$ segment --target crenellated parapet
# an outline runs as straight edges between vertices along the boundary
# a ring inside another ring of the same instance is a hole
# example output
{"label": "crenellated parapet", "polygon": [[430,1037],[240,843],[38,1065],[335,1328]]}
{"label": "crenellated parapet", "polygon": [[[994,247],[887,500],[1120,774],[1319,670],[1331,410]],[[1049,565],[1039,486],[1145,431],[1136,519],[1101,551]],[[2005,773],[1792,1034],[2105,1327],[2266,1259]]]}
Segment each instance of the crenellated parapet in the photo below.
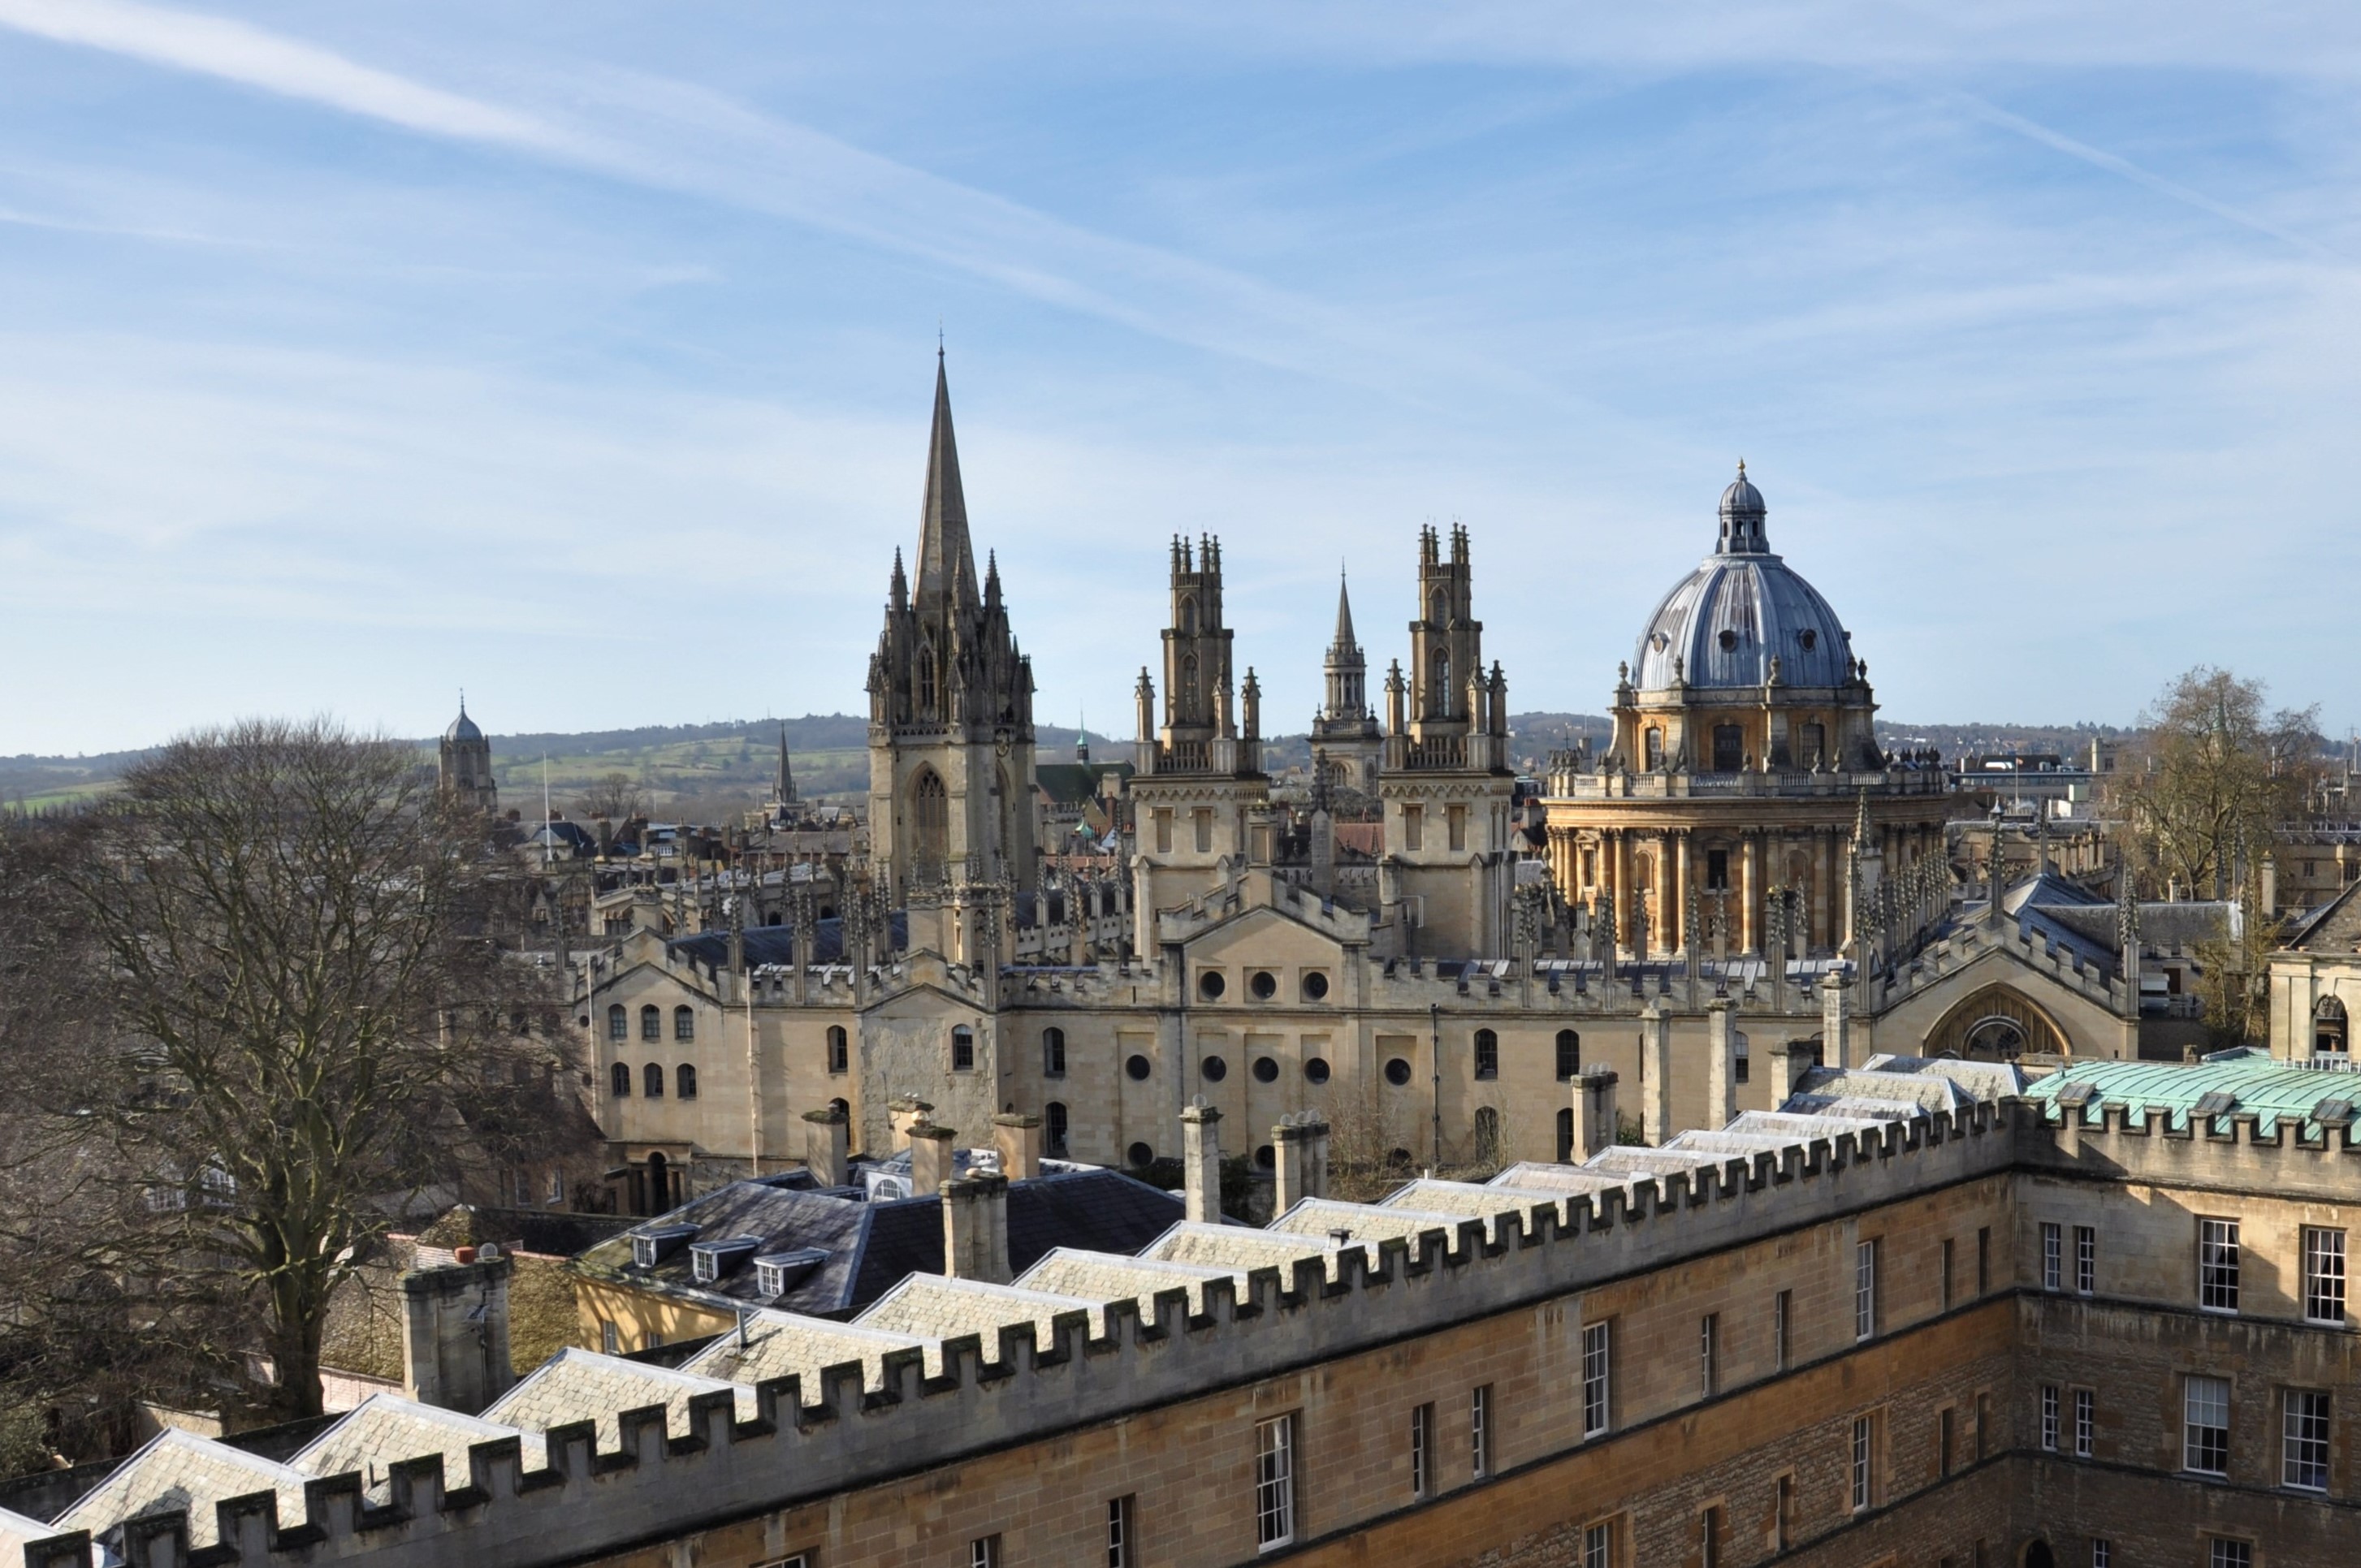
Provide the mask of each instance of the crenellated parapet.
{"label": "crenellated parapet", "polygon": [[[282,1515],[283,1488],[226,1498],[188,1494],[190,1507],[127,1521],[83,1520],[137,1568],[202,1562],[322,1564],[365,1558],[395,1565],[559,1563],[689,1534],[710,1522],[793,1506],[1528,1305],[2007,1170],[2041,1124],[2018,1102],[1981,1102],[1960,1111],[1886,1123],[1535,1202],[1521,1192],[1500,1213],[1371,1243],[1306,1247],[1289,1266],[1230,1272],[1187,1286],[1043,1317],[1028,1305],[998,1329],[885,1352],[874,1375],[858,1360],[743,1386],[710,1383],[668,1408],[660,1392],[638,1407],[474,1443],[449,1483],[440,1455],[380,1454],[365,1470],[303,1480],[300,1519]],[[84,1565],[93,1561],[87,1533],[34,1545],[28,1563]],[[597,1357],[601,1376],[658,1383],[659,1374]]]}

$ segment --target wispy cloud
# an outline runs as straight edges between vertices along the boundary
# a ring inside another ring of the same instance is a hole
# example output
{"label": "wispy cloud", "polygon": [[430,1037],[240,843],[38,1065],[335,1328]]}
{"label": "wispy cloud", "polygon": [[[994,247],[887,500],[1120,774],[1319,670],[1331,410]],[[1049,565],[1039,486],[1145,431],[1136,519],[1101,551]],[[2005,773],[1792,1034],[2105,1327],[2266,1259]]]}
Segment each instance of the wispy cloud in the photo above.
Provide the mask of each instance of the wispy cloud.
{"label": "wispy cloud", "polygon": [[586,171],[777,216],[970,274],[1013,291],[1188,345],[1270,367],[1389,387],[1410,397],[1433,376],[1499,373],[1440,345],[1404,342],[1364,317],[1160,247],[1111,236],[868,151],[815,128],[757,113],[705,88],[621,70],[581,67],[553,86],[575,105],[569,109],[518,107],[445,90],[243,22],[122,0],[0,0],[0,27],[246,86],[437,137],[493,146]]}

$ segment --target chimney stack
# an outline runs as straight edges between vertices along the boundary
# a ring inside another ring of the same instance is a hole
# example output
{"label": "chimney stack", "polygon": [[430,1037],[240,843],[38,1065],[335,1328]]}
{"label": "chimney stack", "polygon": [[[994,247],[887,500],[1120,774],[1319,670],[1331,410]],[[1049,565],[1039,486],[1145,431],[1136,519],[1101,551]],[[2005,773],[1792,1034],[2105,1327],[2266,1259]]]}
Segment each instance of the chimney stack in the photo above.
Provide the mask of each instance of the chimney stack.
{"label": "chimney stack", "polygon": [[994,1145],[1000,1154],[1002,1173],[1011,1181],[1036,1179],[1039,1177],[1042,1153],[1042,1118],[1031,1114],[1002,1113],[993,1117]]}
{"label": "chimney stack", "polygon": [[1823,1062],[1832,1068],[1850,1069],[1854,1065],[1851,1057],[1851,1028],[1848,1014],[1846,985],[1833,974],[1822,976],[1820,982],[1823,1025]]}
{"label": "chimney stack", "polygon": [[934,1192],[944,1183],[957,1179],[955,1131],[921,1119],[906,1128],[911,1161],[911,1192],[914,1197]]}
{"label": "chimney stack", "polygon": [[1708,1050],[1707,1129],[1716,1131],[1727,1126],[1737,1115],[1734,1083],[1736,1038],[1733,1024],[1733,1003],[1727,999],[1715,999],[1708,1007]]}
{"label": "chimney stack", "polygon": [[1610,1069],[1596,1068],[1572,1080],[1573,1139],[1569,1156],[1572,1162],[1578,1164],[1605,1150],[1616,1141],[1618,1115],[1617,1089],[1619,1075]]}
{"label": "chimney stack", "polygon": [[914,1097],[905,1096],[890,1100],[887,1105],[889,1128],[893,1141],[892,1153],[897,1154],[911,1146],[910,1128],[916,1124],[928,1120],[934,1106]]}
{"label": "chimney stack", "polygon": [[1284,1214],[1301,1200],[1325,1197],[1328,1125],[1310,1113],[1285,1117],[1272,1130],[1275,1162],[1274,1215]]}
{"label": "chimney stack", "polygon": [[806,1113],[807,1167],[821,1187],[831,1188],[846,1186],[849,1179],[849,1117],[842,1109],[833,1106]]}
{"label": "chimney stack", "polygon": [[1184,1137],[1184,1179],[1185,1219],[1193,1223],[1220,1223],[1220,1148],[1218,1128],[1221,1114],[1199,1097],[1181,1112]]}
{"label": "chimney stack", "polygon": [[1008,1178],[1000,1175],[980,1174],[941,1182],[937,1189],[943,1210],[945,1274],[949,1277],[996,1284],[1008,1284],[1012,1277],[1008,1249],[1007,1205]]}
{"label": "chimney stack", "polygon": [[447,1266],[414,1271],[401,1277],[404,1326],[404,1393],[416,1401],[472,1415],[485,1409],[515,1382],[511,1361],[509,1297],[511,1262],[505,1255]]}
{"label": "chimney stack", "polygon": [[1644,1135],[1650,1146],[1661,1147],[1672,1135],[1670,1022],[1653,1003],[1640,1013],[1641,1060]]}

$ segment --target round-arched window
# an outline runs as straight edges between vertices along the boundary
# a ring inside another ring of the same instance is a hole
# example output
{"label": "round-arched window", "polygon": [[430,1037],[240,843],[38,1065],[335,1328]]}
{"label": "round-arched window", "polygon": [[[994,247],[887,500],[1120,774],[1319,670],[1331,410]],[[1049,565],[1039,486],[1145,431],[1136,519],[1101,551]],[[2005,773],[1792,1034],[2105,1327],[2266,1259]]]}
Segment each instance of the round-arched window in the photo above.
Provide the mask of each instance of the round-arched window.
{"label": "round-arched window", "polygon": [[642,1075],[644,1094],[651,1099],[663,1097],[664,1091],[664,1073],[660,1064],[650,1063],[645,1065]]}
{"label": "round-arched window", "polygon": [[1126,1071],[1128,1077],[1136,1081],[1144,1081],[1149,1078],[1152,1069],[1149,1059],[1143,1055],[1134,1054],[1126,1060]]}
{"label": "round-arched window", "polygon": [[826,1036],[828,1069],[830,1073],[841,1073],[849,1070],[849,1044],[847,1032],[842,1025],[829,1025]]}
{"label": "round-arched window", "polygon": [[1052,1101],[1045,1104],[1045,1128],[1048,1149],[1052,1155],[1062,1156],[1066,1153],[1069,1129],[1069,1113],[1067,1106],[1062,1102]]}
{"label": "round-arched window", "polygon": [[629,1097],[631,1092],[631,1072],[628,1064],[619,1062],[612,1065],[610,1071],[610,1092],[617,1098]]}
{"label": "round-arched window", "polygon": [[1206,970],[1201,976],[1199,987],[1201,994],[1206,1001],[1217,1001],[1224,994],[1226,987],[1224,977],[1219,970]]}
{"label": "round-arched window", "polygon": [[1307,1001],[1315,1003],[1323,1000],[1329,992],[1329,981],[1323,972],[1312,971],[1303,975],[1301,984],[1302,996]]}
{"label": "round-arched window", "polygon": [[1208,1081],[1219,1082],[1226,1077],[1226,1062],[1220,1055],[1211,1055],[1203,1058],[1201,1062],[1201,1073]]}
{"label": "round-arched window", "polygon": [[1580,1075],[1581,1070],[1579,1036],[1577,1031],[1569,1028],[1558,1030],[1555,1036],[1555,1076],[1560,1081],[1569,1080]]}
{"label": "round-arched window", "polygon": [[1127,1152],[1128,1162],[1135,1169],[1144,1169],[1154,1163],[1155,1156],[1152,1146],[1145,1142],[1136,1142],[1129,1146]]}
{"label": "round-arched window", "polygon": [[1063,1077],[1066,1071],[1065,1038],[1061,1027],[1052,1026],[1045,1028],[1042,1035],[1045,1077]]}
{"label": "round-arched window", "polygon": [[1276,994],[1278,984],[1276,977],[1268,970],[1258,970],[1250,975],[1249,989],[1253,996],[1259,1000],[1268,1000]]}
{"label": "round-arched window", "polygon": [[1413,1072],[1409,1059],[1398,1057],[1389,1059],[1384,1068],[1384,1076],[1389,1083],[1397,1087],[1407,1086],[1410,1082]]}
{"label": "round-arched window", "polygon": [[1254,1153],[1254,1162],[1258,1169],[1269,1170],[1275,1168],[1275,1150],[1273,1145],[1264,1144],[1257,1146]]}
{"label": "round-arched window", "polygon": [[1398,1171],[1405,1171],[1411,1168],[1414,1158],[1408,1148],[1397,1147],[1388,1152],[1387,1162],[1389,1168]]}
{"label": "round-arched window", "polygon": [[656,1042],[662,1040],[662,1020],[660,1009],[653,1004],[643,1005],[641,1011],[641,1038],[647,1042]]}
{"label": "round-arched window", "polygon": [[1323,1058],[1314,1056],[1306,1059],[1303,1069],[1306,1079],[1313,1084],[1324,1084],[1331,1077],[1330,1066]]}
{"label": "round-arched window", "polygon": [[679,1005],[674,1010],[674,1037],[676,1042],[692,1042],[695,1037],[695,1013],[689,1005]]}
{"label": "round-arched window", "polygon": [[628,1011],[621,1003],[609,1005],[608,1012],[608,1032],[609,1040],[613,1042],[623,1042],[629,1039]]}
{"label": "round-arched window", "polygon": [[973,1030],[961,1024],[951,1030],[951,1066],[954,1070],[972,1070],[975,1064],[974,1041]]}
{"label": "round-arched window", "polygon": [[697,1078],[696,1067],[689,1064],[682,1064],[676,1068],[675,1075],[677,1097],[684,1100],[696,1099],[697,1091]]}
{"label": "round-arched window", "polygon": [[1497,1033],[1489,1028],[1482,1028],[1476,1031],[1473,1038],[1475,1076],[1478,1079],[1496,1079],[1499,1072],[1499,1049]]}
{"label": "round-arched window", "polygon": [[1265,1083],[1274,1082],[1279,1075],[1279,1064],[1275,1058],[1268,1057],[1261,1057],[1253,1061],[1252,1072],[1257,1080]]}

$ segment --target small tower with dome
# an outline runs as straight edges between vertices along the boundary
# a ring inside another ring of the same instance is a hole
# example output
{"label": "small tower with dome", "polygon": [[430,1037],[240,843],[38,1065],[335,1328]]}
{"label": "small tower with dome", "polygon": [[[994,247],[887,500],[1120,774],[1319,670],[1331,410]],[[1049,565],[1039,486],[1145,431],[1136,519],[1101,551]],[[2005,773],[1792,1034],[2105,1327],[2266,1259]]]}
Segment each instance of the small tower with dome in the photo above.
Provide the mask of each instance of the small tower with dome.
{"label": "small tower with dome", "polygon": [[445,797],[489,813],[497,809],[497,790],[489,740],[466,711],[463,696],[459,713],[440,740],[438,757],[438,785]]}

